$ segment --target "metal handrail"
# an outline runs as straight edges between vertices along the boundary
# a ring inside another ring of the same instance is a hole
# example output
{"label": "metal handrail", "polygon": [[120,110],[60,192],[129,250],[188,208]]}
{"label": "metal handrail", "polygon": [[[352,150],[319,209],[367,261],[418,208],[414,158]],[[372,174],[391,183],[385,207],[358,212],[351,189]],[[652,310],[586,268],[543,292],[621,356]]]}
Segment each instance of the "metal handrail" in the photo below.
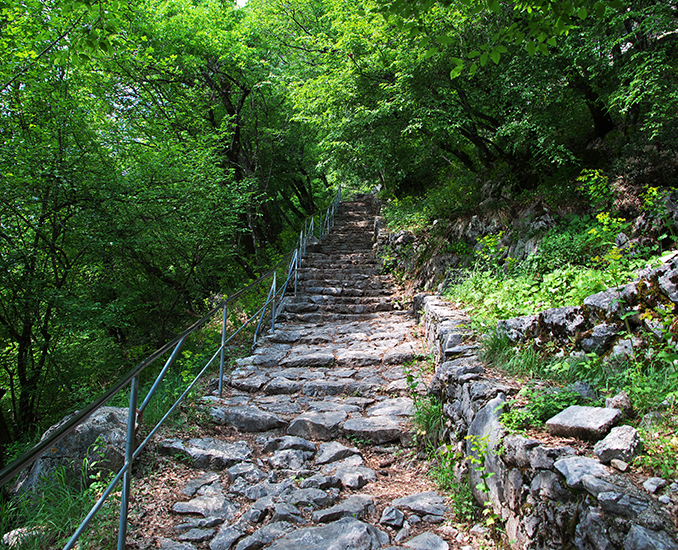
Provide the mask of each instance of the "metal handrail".
{"label": "metal handrail", "polygon": [[[218,393],[222,396],[226,344],[259,315],[259,320],[253,339],[256,346],[257,337],[267,310],[271,305],[271,330],[275,330],[275,321],[285,297],[288,285],[294,276],[294,295],[297,293],[298,272],[310,238],[321,238],[332,228],[341,198],[340,186],[332,202],[325,212],[320,214],[320,223],[315,227],[315,216],[311,217],[310,223],[304,222],[296,248],[256,281],[223,300],[203,317],[165,345],[153,353],[132,369],[106,392],[74,415],[49,437],[0,470],[0,488],[7,483],[65,437],[129,384],[130,391],[125,462],[63,549],[72,549],[88,525],[121,479],[123,483],[117,550],[124,550],[126,533],[132,464],[142,450],[216,359],[220,357]],[[187,337],[201,328],[223,309],[221,344],[204,367],[159,422],[155,425],[142,443],[135,447],[134,442],[136,429],[144,410],[172,365]],[[228,305],[273,275],[273,280],[264,304],[236,330],[227,339],[226,332]],[[141,405],[137,407],[140,373],[171,349],[171,354],[155,380]],[[286,281],[277,289],[277,269],[289,259]]]}

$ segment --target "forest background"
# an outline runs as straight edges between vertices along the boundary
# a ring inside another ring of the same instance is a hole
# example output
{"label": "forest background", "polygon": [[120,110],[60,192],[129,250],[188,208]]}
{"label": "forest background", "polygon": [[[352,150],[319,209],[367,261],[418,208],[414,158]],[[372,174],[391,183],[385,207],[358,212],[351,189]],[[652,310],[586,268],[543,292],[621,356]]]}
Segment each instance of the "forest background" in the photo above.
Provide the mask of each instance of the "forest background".
{"label": "forest background", "polygon": [[678,4],[674,1],[500,1],[251,0],[243,7],[219,0],[25,0],[0,2],[0,446],[8,454],[60,417],[98,395],[110,382],[209,308],[216,298],[241,287],[291,248],[302,221],[328,203],[339,184],[351,189],[380,188],[383,199],[403,202],[408,196],[426,197],[430,219],[450,218],[463,213],[543,198],[551,204],[569,204],[582,186],[605,181],[602,197],[616,196],[615,212],[632,211],[643,187],[675,187],[678,170],[677,64]]}

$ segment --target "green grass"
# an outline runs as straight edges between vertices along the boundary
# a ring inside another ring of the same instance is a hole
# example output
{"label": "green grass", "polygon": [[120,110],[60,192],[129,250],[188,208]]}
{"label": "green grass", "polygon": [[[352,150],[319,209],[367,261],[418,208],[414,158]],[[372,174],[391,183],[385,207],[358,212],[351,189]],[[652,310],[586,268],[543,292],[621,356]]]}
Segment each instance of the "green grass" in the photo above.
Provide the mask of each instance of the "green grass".
{"label": "green grass", "polygon": [[[18,527],[24,528],[28,534],[15,549],[19,550],[48,550],[62,548],[75,531],[95,502],[105,485],[104,481],[83,478],[74,482],[64,467],[59,467],[42,480],[39,491],[26,494],[8,501],[0,502],[0,533],[4,534]],[[119,499],[111,498],[94,519],[81,539],[80,548],[105,549],[116,547],[117,533],[119,513]]]}

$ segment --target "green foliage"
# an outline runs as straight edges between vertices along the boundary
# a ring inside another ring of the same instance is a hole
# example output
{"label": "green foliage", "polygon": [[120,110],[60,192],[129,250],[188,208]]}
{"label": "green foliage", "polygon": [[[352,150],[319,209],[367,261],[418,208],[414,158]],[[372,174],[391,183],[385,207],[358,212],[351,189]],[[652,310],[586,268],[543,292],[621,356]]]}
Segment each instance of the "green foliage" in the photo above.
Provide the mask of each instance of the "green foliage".
{"label": "green foliage", "polygon": [[402,199],[394,198],[388,202],[382,210],[382,214],[386,220],[387,226],[391,231],[407,230],[412,231],[419,231],[425,229],[430,222],[430,215],[426,206],[422,206],[421,201],[413,197],[406,197]]}
{"label": "green foliage", "polygon": [[[489,497],[490,492],[490,488],[488,484],[488,479],[496,474],[488,470],[487,461],[489,454],[494,451],[489,445],[489,441],[487,436],[482,437],[471,434],[464,438],[471,443],[471,452],[467,455],[467,460],[473,467],[475,471],[480,477],[480,481],[476,486],[477,490],[483,493]],[[487,527],[493,530],[497,529],[500,518],[494,511],[491,501],[487,499],[483,510],[484,522]]]}
{"label": "green foliage", "polygon": [[[511,431],[520,431],[532,427],[541,427],[546,421],[571,405],[582,404],[584,401],[578,393],[574,391],[551,388],[538,388],[534,386],[527,386],[520,390],[517,396],[509,402],[509,411],[502,414],[502,423]],[[526,402],[523,406],[518,405]]]}
{"label": "green foliage", "polygon": [[[0,502],[0,533],[5,533],[19,526],[25,528],[28,534],[17,547],[22,550],[37,550],[62,548],[98,499],[110,480],[110,476],[104,476],[97,468],[100,459],[97,443],[89,451],[82,465],[82,476],[74,483],[71,478],[72,474],[62,465],[41,480],[39,491],[21,495],[10,500]],[[81,544],[89,548],[110,548],[115,546],[117,539],[117,527],[119,515],[119,498],[112,495],[81,538]]]}
{"label": "green foliage", "polygon": [[678,453],[678,435],[675,431],[676,415],[675,411],[667,413],[656,423],[645,429],[640,430],[641,439],[643,440],[644,452],[634,460],[634,465],[650,475],[659,476],[665,479],[673,479],[678,473],[678,464],[676,460]]}
{"label": "green foliage", "polygon": [[478,508],[475,503],[469,483],[462,480],[457,479],[455,469],[463,459],[463,454],[454,451],[451,445],[442,445],[430,457],[432,464],[429,473],[441,490],[446,492],[450,496],[456,521],[469,524],[473,523],[478,517]]}
{"label": "green foliage", "polygon": [[[509,52],[507,47],[513,44],[523,46],[530,56],[538,52],[549,56],[549,46],[555,47],[558,43],[558,38],[566,36],[578,27],[591,15],[599,19],[603,18],[609,9],[619,10],[623,5],[621,1],[577,0],[565,3],[554,1],[525,1],[513,3],[512,9],[504,6],[497,0],[471,0],[460,3],[449,0],[442,0],[439,4],[456,9],[460,19],[470,19],[479,14],[486,18],[495,14],[506,17],[494,35],[475,49],[464,51],[463,57],[452,58],[455,66],[450,75],[453,80],[468,70],[470,76],[475,75],[479,67],[485,67],[490,60],[495,64],[499,64],[501,57]],[[424,17],[433,10],[434,2],[415,3],[389,0],[379,0],[378,4],[385,17],[394,19],[398,28],[408,32],[411,37],[420,36],[419,47],[428,49],[425,58],[435,55],[443,45],[454,43],[458,40],[452,32],[431,36]]]}
{"label": "green foliage", "polygon": [[489,319],[505,318],[536,313],[544,309],[581,304],[584,298],[607,288],[620,285],[633,278],[636,271],[657,261],[656,250],[635,249],[633,254],[623,253],[616,247],[615,238],[628,227],[627,221],[602,211],[595,218],[573,217],[544,233],[536,252],[521,261],[509,258],[502,259],[505,251],[500,242],[501,235],[488,235],[478,240],[482,246],[476,252],[474,268],[462,282],[447,289],[446,296],[450,299],[468,304],[479,317]]}
{"label": "green foliage", "polygon": [[477,486],[478,490],[489,495],[490,489],[486,481],[495,474],[493,472],[489,472],[486,464],[488,453],[491,452],[487,437],[481,437],[472,434],[465,437],[466,440],[471,442],[471,452],[466,459],[473,465],[474,469],[479,475],[481,480]]}
{"label": "green foliage", "polygon": [[600,170],[584,169],[576,180],[580,183],[591,205],[598,213],[610,207],[613,197],[612,190],[610,186],[608,177]]}
{"label": "green foliage", "polygon": [[673,218],[667,207],[667,201],[669,198],[670,190],[646,185],[644,193],[640,197],[643,202],[642,209],[656,220],[658,220],[663,225],[664,233],[659,235],[658,239],[661,243],[669,234],[675,240],[676,237],[674,229]]}
{"label": "green foliage", "polygon": [[417,443],[428,448],[436,448],[442,440],[444,426],[443,403],[433,395],[421,395],[417,390],[421,380],[421,372],[414,372],[410,367],[406,367],[405,370],[407,383],[413,400],[412,421],[415,429]]}

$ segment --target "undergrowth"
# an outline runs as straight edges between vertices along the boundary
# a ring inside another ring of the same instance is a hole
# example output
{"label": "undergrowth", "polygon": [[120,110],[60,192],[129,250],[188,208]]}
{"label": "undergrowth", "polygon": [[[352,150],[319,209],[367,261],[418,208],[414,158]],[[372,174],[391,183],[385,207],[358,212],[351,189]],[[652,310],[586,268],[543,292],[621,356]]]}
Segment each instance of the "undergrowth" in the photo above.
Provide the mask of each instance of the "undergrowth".
{"label": "undergrowth", "polygon": [[[465,250],[466,274],[445,290],[445,297],[464,306],[471,315],[471,327],[484,336],[481,358],[509,374],[529,381],[503,418],[511,430],[538,428],[550,417],[572,404],[601,404],[605,397],[624,391],[629,395],[636,415],[631,421],[637,425],[643,416],[655,410],[674,421],[678,405],[678,368],[676,307],[670,304],[644,305],[645,311],[631,311],[621,316],[625,330],[621,335],[629,348],[627,355],[611,358],[593,353],[574,352],[575,342],[559,342],[542,339],[518,346],[495,330],[497,320],[533,314],[552,308],[581,305],[586,297],[609,288],[617,288],[634,279],[639,270],[661,264],[664,253],[675,245],[676,233],[672,216],[666,206],[667,192],[647,186],[640,199],[656,240],[642,239],[630,242],[631,222],[613,210],[616,198],[606,176],[598,170],[584,170],[576,181],[580,197],[588,201],[592,213],[567,215],[548,229],[527,223],[522,233],[508,240],[503,232],[481,235],[469,255],[469,243],[443,242],[438,249],[448,251]],[[646,431],[647,451],[637,462],[638,466],[662,475],[675,475],[676,436],[665,422],[651,434]],[[403,199],[390,202],[385,214],[391,228],[421,229],[441,212],[433,208],[428,196],[417,204],[414,200]],[[586,382],[597,392],[598,402],[587,402],[575,391],[563,388],[576,382]],[[449,484],[446,457],[437,453],[433,473],[442,485]],[[640,321],[654,328],[631,333],[629,317],[640,313]],[[420,399],[418,406],[421,415],[427,416],[434,406]],[[421,432],[428,434],[435,430],[430,421],[419,423]],[[532,251],[526,257],[520,248]],[[445,232],[437,231],[437,239]]]}
{"label": "undergrowth", "polygon": [[[24,493],[10,500],[0,501],[0,533],[7,533],[19,527],[23,528],[12,547],[18,550],[47,550],[63,548],[108,484],[109,476],[103,475],[103,471],[97,469],[102,456],[97,443],[88,450],[88,456],[81,465],[80,475],[75,477],[65,466],[60,466],[41,479],[38,490]],[[116,547],[120,503],[119,494],[114,493],[107,501],[81,537],[80,547],[96,550]]]}
{"label": "undergrowth", "polygon": [[422,381],[421,372],[417,370],[417,365],[408,365],[405,370],[408,384],[413,401],[412,420],[415,431],[416,444],[425,455],[430,463],[428,474],[442,491],[446,492],[450,498],[457,522],[470,525],[480,517],[480,510],[474,501],[470,485],[467,478],[459,475],[459,468],[465,459],[462,453],[454,451],[451,445],[444,443],[445,417],[443,413],[443,403],[433,395],[422,395],[416,390]]}

